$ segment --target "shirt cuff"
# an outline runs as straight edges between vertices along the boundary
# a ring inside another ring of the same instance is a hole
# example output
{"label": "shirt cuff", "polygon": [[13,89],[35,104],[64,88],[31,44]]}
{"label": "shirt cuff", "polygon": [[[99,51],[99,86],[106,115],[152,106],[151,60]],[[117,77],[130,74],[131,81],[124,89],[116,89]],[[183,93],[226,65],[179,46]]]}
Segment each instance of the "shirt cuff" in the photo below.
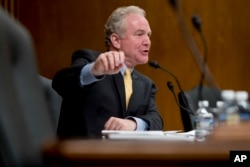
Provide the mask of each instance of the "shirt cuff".
{"label": "shirt cuff", "polygon": [[90,84],[97,81],[101,80],[105,77],[104,76],[99,78],[97,78],[91,73],[91,69],[92,69],[94,63],[92,63],[85,65],[82,69],[80,75],[80,82],[81,86],[89,85]]}
{"label": "shirt cuff", "polygon": [[136,131],[144,131],[148,129],[148,123],[142,119],[141,118],[133,117],[126,117],[129,119],[133,119],[136,123],[137,124]]}

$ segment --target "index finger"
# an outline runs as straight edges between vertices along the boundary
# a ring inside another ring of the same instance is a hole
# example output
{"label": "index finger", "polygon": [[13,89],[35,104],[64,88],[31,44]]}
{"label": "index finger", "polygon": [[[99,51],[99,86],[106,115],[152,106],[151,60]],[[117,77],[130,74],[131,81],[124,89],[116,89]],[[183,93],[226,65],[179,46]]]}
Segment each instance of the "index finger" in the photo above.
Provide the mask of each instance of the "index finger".
{"label": "index finger", "polygon": [[123,64],[125,59],[125,55],[123,51],[119,51],[119,57],[118,55],[119,62],[118,60],[119,64]]}

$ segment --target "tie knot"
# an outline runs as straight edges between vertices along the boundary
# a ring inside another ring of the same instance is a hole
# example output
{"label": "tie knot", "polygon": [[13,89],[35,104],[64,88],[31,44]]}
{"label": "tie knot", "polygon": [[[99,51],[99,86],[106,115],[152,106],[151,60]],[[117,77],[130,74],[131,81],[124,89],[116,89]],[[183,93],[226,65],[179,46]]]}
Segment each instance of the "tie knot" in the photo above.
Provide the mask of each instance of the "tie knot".
{"label": "tie knot", "polygon": [[127,76],[131,75],[131,72],[129,68],[127,68],[125,72],[125,76]]}

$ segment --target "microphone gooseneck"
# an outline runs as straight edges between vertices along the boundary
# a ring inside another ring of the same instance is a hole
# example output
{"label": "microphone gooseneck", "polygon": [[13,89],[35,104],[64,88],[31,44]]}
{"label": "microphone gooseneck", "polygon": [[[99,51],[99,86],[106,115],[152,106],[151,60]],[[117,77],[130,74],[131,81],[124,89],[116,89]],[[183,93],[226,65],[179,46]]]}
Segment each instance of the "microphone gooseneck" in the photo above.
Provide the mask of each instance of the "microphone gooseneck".
{"label": "microphone gooseneck", "polygon": [[166,72],[172,76],[175,80],[181,92],[183,92],[183,90],[177,78],[173,73],[166,69],[160,66],[157,61],[149,61],[149,65],[152,67],[157,68],[155,69],[160,69]]}
{"label": "microphone gooseneck", "polygon": [[[202,70],[205,75],[204,78],[207,82],[208,84],[213,86],[214,87],[218,88],[218,85],[214,79],[212,74],[209,68],[206,64],[204,65],[203,60],[204,60],[200,51],[188,29],[183,16],[181,8],[181,1],[175,0],[168,0],[168,2],[172,8],[176,16],[178,24],[185,41],[193,56],[201,72]],[[197,28],[201,31],[201,22],[197,16],[193,16],[192,20]],[[202,36],[203,40],[203,44],[205,42],[204,38]]]}
{"label": "microphone gooseneck", "polygon": [[183,109],[187,112],[192,115],[194,115],[194,113],[190,110],[181,105],[178,101],[176,95],[174,91],[174,87],[172,83],[169,81],[168,80],[167,85],[169,89],[172,93],[175,99],[176,103],[179,107]]}
{"label": "microphone gooseneck", "polygon": [[[177,84],[180,91],[180,94],[183,102],[185,106],[188,106],[190,108],[188,104],[187,100],[185,96],[185,94],[181,86],[179,81],[175,75],[173,73],[166,69],[160,66],[157,61],[149,61],[149,65],[154,68],[163,70],[165,72],[172,76],[175,80]],[[174,92],[174,87],[172,83],[170,82],[168,82],[167,85],[168,87],[174,95],[174,96],[176,100],[177,105],[183,109],[189,114],[194,115],[194,111],[193,113],[191,109],[188,109],[180,105]]]}
{"label": "microphone gooseneck", "polygon": [[202,32],[201,24],[201,20],[199,16],[197,15],[193,15],[191,20],[192,20],[193,25],[197,30],[199,32],[202,43],[204,48],[203,59],[201,70],[201,76],[198,89],[198,101],[204,100],[203,99],[202,94],[203,84],[205,77],[205,69],[207,61],[207,44],[203,33]]}

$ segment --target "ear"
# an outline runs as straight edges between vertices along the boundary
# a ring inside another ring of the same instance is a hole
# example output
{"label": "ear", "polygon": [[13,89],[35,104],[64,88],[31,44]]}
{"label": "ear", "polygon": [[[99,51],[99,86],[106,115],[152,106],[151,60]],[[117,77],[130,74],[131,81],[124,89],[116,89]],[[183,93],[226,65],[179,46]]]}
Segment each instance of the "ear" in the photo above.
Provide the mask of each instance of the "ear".
{"label": "ear", "polygon": [[120,49],[121,45],[120,44],[120,39],[118,35],[114,33],[112,34],[111,34],[110,38],[111,42],[114,47],[114,48],[119,49]]}

